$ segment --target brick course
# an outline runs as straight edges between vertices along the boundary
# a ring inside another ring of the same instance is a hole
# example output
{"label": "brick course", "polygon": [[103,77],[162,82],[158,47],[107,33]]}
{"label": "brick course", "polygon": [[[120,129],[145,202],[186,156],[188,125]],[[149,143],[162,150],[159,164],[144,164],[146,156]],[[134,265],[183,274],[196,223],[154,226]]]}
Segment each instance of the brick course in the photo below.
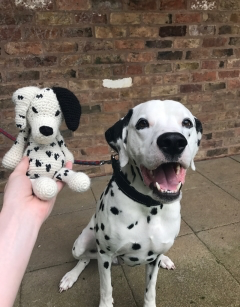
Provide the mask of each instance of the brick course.
{"label": "brick course", "polygon": [[[68,145],[74,153],[76,159],[87,160],[96,160],[109,159],[111,152],[104,139],[104,131],[126,113],[128,109],[144,101],[152,99],[174,99],[182,102],[203,122],[204,132],[202,146],[196,159],[206,159],[240,153],[240,83],[239,79],[240,71],[240,0],[234,0],[116,0],[53,0],[44,6],[37,5],[29,8],[22,2],[4,0],[0,2],[0,112],[1,128],[16,136],[17,132],[14,123],[14,107],[11,101],[12,93],[21,86],[62,86],[71,89],[81,101],[83,113],[79,130],[70,134],[64,123],[62,129]],[[133,85],[129,88],[108,89],[103,86],[103,79],[120,79],[132,76]],[[99,167],[85,167],[75,166],[76,169],[83,169],[92,176],[103,175],[112,171],[108,165]],[[10,148],[12,142],[0,134],[0,160],[5,152]],[[0,181],[10,173],[0,167]]]}

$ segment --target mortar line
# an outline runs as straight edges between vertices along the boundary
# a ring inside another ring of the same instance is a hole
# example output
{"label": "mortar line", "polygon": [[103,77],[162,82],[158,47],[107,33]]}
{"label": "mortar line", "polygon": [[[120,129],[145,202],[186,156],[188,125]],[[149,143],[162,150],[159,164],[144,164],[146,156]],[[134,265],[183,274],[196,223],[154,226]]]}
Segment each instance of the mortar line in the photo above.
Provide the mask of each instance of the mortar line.
{"label": "mortar line", "polygon": [[135,303],[136,307],[138,307],[137,301],[136,300],[132,289],[126,275],[124,270],[122,266],[123,265],[120,265],[126,280],[129,288],[131,292],[133,299]]}

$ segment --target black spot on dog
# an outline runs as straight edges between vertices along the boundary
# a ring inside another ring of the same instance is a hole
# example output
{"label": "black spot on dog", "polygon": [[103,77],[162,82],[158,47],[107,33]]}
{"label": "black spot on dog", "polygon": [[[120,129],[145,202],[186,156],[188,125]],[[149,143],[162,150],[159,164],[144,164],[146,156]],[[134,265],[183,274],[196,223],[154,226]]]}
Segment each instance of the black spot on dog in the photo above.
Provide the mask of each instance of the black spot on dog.
{"label": "black spot on dog", "polygon": [[107,250],[110,251],[111,251],[110,246],[107,246]]}
{"label": "black spot on dog", "polygon": [[37,96],[36,94],[36,98],[39,98],[37,99],[42,98],[43,98],[43,95],[42,94],[38,94]]}
{"label": "black spot on dog", "polygon": [[61,156],[57,153],[55,153],[54,156],[55,160],[56,160]]}
{"label": "black spot on dog", "polygon": [[104,262],[104,268],[108,269],[109,265],[109,262]]}
{"label": "black spot on dog", "polygon": [[137,243],[134,243],[132,246],[132,247],[133,250],[137,250],[141,249],[141,245]]}
{"label": "black spot on dog", "polygon": [[136,165],[136,167],[138,174],[142,181],[143,181],[143,178],[141,174],[140,170]]}
{"label": "black spot on dog", "polygon": [[46,151],[47,156],[50,157],[51,157],[52,152],[50,151]]}
{"label": "black spot on dog", "polygon": [[55,116],[57,116],[61,113],[60,112],[58,109],[55,114]]}
{"label": "black spot on dog", "polygon": [[200,144],[201,140],[198,140],[197,145],[200,146]]}
{"label": "black spot on dog", "polygon": [[111,189],[112,187],[113,178],[110,179],[112,180],[110,180],[106,189],[104,195],[107,195],[109,191],[110,187]]}
{"label": "black spot on dog", "polygon": [[105,239],[108,240],[110,240],[110,237],[107,235],[105,235]]}
{"label": "black spot on dog", "polygon": [[96,249],[92,249],[91,251],[90,249],[90,253],[97,253],[97,250]]}
{"label": "black spot on dog", "polygon": [[152,208],[151,212],[149,212],[153,215],[156,215],[158,211],[157,208]]}
{"label": "black spot on dog", "polygon": [[147,216],[147,223],[150,223],[151,217],[149,216]]}
{"label": "black spot on dog", "polygon": [[90,226],[90,230],[93,230],[92,226],[91,228]]}
{"label": "black spot on dog", "polygon": [[74,250],[75,250],[75,246],[71,249]]}
{"label": "black spot on dog", "polygon": [[63,140],[59,141],[58,140],[58,145],[61,147],[63,144]]}
{"label": "black spot on dog", "polygon": [[101,254],[105,254],[105,251],[101,250],[100,251]]}
{"label": "black spot on dog", "polygon": [[100,245],[99,240],[97,238],[96,241],[97,245]]}
{"label": "black spot on dog", "polygon": [[46,171],[49,172],[50,172],[51,168],[51,164],[46,164]]}
{"label": "black spot on dog", "polygon": [[95,228],[96,232],[98,232],[99,228],[98,224],[96,224]]}
{"label": "black spot on dog", "polygon": [[37,158],[35,162],[36,167],[41,167],[42,165],[42,164]]}
{"label": "black spot on dog", "polygon": [[129,260],[133,262],[139,261],[140,260],[136,257],[129,257]]}
{"label": "black spot on dog", "polygon": [[114,194],[113,190],[111,190],[111,191],[111,195],[113,198]]}
{"label": "black spot on dog", "polygon": [[160,267],[161,263],[161,259],[158,264],[158,267]]}
{"label": "black spot on dog", "polygon": [[37,147],[34,147],[34,150],[37,152],[39,149],[38,145]]}
{"label": "black spot on dog", "polygon": [[115,207],[111,207],[110,210],[114,215],[118,215],[119,214],[119,210]]}
{"label": "black spot on dog", "polygon": [[136,174],[134,170],[134,168],[131,164],[131,170],[133,177],[132,183],[133,181],[134,183],[135,177],[136,179]]}
{"label": "black spot on dog", "polygon": [[151,262],[155,259],[153,258],[148,258],[147,261],[149,262]]}
{"label": "black spot on dog", "polygon": [[101,201],[104,193],[103,191],[100,197],[100,199]]}
{"label": "black spot on dog", "polygon": [[101,223],[101,230],[104,231],[105,227],[103,223]]}
{"label": "black spot on dog", "polygon": [[126,228],[131,229],[134,227],[134,224],[131,224]]}
{"label": "black spot on dog", "polygon": [[136,226],[138,224],[138,220],[135,224]]}
{"label": "black spot on dog", "polygon": [[150,273],[149,278],[150,281],[152,277]]}
{"label": "black spot on dog", "polygon": [[62,168],[64,165],[65,161],[64,160],[60,161],[62,162]]}
{"label": "black spot on dog", "polygon": [[18,100],[23,100],[25,98],[21,95],[18,95]]}
{"label": "black spot on dog", "polygon": [[38,113],[37,109],[34,107],[32,107],[32,111],[35,113]]}
{"label": "black spot on dog", "polygon": [[148,292],[148,288],[146,288],[146,294]]}
{"label": "black spot on dog", "polygon": [[104,205],[103,200],[102,200],[99,207],[99,211],[102,210],[103,212],[104,208]]}
{"label": "black spot on dog", "polygon": [[156,259],[154,260],[148,264],[151,264],[149,265],[155,266],[156,264]]}
{"label": "black spot on dog", "polygon": [[150,256],[154,254],[152,251],[149,251],[148,254],[148,256]]}

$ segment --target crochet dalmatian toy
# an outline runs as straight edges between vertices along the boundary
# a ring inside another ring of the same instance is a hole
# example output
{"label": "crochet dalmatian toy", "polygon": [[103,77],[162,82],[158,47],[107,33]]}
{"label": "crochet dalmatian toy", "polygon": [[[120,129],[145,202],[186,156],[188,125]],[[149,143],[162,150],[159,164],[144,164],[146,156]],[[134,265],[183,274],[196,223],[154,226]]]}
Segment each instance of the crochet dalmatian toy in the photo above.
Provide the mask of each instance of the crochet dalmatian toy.
{"label": "crochet dalmatian toy", "polygon": [[29,168],[26,175],[31,179],[33,191],[36,196],[43,200],[48,200],[55,196],[58,192],[56,181],[59,180],[66,182],[71,189],[78,192],[85,192],[90,186],[90,180],[88,176],[81,172],[75,172],[64,167],[67,161],[74,161],[73,155],[66,146],[63,138],[59,130],[60,125],[64,117],[68,129],[74,131],[78,128],[81,114],[81,107],[77,98],[72,92],[67,89],[59,87],[47,88],[41,89],[37,87],[29,87],[19,88],[13,95],[12,99],[15,105],[16,118],[15,116],[16,126],[20,129],[17,139],[11,148],[4,156],[2,162],[3,166],[9,169],[14,169],[24,155],[29,157]]}

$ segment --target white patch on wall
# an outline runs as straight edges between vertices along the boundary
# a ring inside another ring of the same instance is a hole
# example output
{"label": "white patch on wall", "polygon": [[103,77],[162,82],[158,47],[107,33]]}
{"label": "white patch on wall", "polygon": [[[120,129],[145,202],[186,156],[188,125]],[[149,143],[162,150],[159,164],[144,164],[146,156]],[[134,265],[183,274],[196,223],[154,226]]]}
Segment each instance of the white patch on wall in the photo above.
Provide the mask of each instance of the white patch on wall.
{"label": "white patch on wall", "polygon": [[194,3],[193,4],[192,2],[191,9],[196,10],[211,10],[215,8],[216,8],[216,1],[212,1],[212,2],[205,0],[199,0],[198,2],[198,0]]}
{"label": "white patch on wall", "polygon": [[104,79],[103,82],[103,87],[115,89],[118,88],[127,88],[132,86],[132,79],[130,76],[129,78],[125,78],[116,80]]}
{"label": "white patch on wall", "polygon": [[20,6],[24,7],[28,9],[32,9],[43,8],[47,6],[52,3],[52,0],[15,0],[15,4],[16,6]]}

